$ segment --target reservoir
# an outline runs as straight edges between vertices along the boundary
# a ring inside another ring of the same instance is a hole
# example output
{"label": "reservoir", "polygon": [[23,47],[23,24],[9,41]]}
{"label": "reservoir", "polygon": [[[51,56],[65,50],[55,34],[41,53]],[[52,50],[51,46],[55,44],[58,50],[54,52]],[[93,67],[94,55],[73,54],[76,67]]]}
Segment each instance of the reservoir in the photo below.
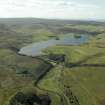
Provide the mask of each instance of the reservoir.
{"label": "reservoir", "polygon": [[46,41],[36,42],[38,43],[33,43],[20,49],[19,54],[30,56],[34,56],[32,57],[43,55],[44,54],[43,51],[45,49],[52,46],[57,45],[80,45],[86,43],[89,39],[89,35],[80,35],[82,36],[78,38],[74,37],[70,37],[66,36],[62,38],[61,38],[58,40],[54,39],[50,39]]}

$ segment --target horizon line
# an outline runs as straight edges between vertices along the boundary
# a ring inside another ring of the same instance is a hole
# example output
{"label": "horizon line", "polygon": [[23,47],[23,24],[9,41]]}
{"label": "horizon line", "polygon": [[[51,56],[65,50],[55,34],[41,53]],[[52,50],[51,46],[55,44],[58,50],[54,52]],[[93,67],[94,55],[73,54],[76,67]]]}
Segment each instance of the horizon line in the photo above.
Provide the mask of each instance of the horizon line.
{"label": "horizon line", "polygon": [[30,19],[28,18],[33,19],[38,19],[51,20],[64,20],[71,21],[69,20],[74,21],[94,21],[105,22],[105,19],[74,19],[60,18],[51,18],[37,17],[0,17],[0,19]]}

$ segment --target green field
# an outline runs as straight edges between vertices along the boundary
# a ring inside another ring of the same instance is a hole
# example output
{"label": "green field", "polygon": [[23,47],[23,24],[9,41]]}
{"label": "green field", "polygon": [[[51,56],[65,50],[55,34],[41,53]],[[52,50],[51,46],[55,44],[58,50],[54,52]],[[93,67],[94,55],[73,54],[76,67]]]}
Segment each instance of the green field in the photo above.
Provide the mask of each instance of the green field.
{"label": "green field", "polygon": [[[92,47],[90,43],[88,45],[78,46],[56,46],[47,50],[48,52],[61,53],[66,53],[66,60],[64,68],[62,66],[58,66],[47,74],[47,75],[40,83],[41,87],[47,88],[48,90],[50,86],[50,89],[57,92],[60,91],[62,95],[62,91],[64,90],[64,85],[70,86],[73,92],[77,97],[80,103],[80,105],[104,105],[105,93],[105,83],[104,85],[105,77],[105,48],[98,48],[94,46]],[[63,68],[63,72],[62,70]],[[58,82],[55,82],[56,81]]]}
{"label": "green field", "polygon": [[[105,23],[91,22],[78,22],[54,20],[36,20],[36,24],[33,24],[33,19],[26,20],[22,18],[20,24],[17,22],[8,20],[9,19],[0,21],[0,105],[8,105],[11,99],[14,95],[20,91],[26,92],[31,90],[38,95],[42,94],[46,94],[48,93],[51,99],[52,103],[51,105],[60,105],[62,102],[62,105],[105,105]],[[47,40],[53,38],[66,36],[71,37],[74,35],[79,35],[81,34],[89,34],[89,42],[79,45],[72,46],[70,45],[64,46],[66,45],[59,45],[53,46],[48,48],[43,51],[47,54],[65,54],[65,62],[57,64],[54,63],[54,67],[39,81],[38,85],[41,89],[39,89],[34,85],[35,79],[33,74],[37,71],[43,70],[49,66],[43,60],[26,56],[19,55],[18,52],[19,49],[34,42],[38,42],[43,40]],[[21,20],[15,19],[19,21]],[[61,102],[61,98],[63,98],[62,100]],[[26,104],[21,104],[24,105]]]}

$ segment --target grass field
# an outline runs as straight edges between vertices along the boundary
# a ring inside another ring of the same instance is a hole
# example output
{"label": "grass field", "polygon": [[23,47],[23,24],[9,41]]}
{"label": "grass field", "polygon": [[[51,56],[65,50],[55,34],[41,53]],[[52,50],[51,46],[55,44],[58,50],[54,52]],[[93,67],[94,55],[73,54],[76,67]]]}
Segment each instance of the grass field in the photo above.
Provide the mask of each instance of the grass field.
{"label": "grass field", "polygon": [[[47,65],[42,61],[40,59],[24,56],[18,55],[16,49],[19,50],[18,49],[31,43],[50,39],[53,35],[53,37],[57,35],[60,37],[64,37],[64,35],[71,37],[76,34],[87,33],[91,33],[89,42],[86,43],[81,45],[72,46],[58,45],[45,49],[44,52],[48,54],[52,53],[53,54],[64,54],[66,55],[64,64],[60,63],[61,64],[56,64],[54,68],[50,70],[44,78],[39,82],[38,86],[46,90],[50,95],[52,101],[52,105],[60,105],[61,101],[59,96],[58,93],[65,98],[66,101],[62,104],[67,105],[78,105],[75,101],[76,99],[79,101],[79,105],[101,105],[105,105],[105,27],[104,23],[97,24],[87,23],[87,22],[83,24],[81,23],[75,23],[75,24],[67,22],[55,21],[51,22],[43,20],[43,21],[39,20],[39,23],[35,23],[35,24],[29,22],[28,24],[26,20],[25,22],[22,20],[23,23],[18,24],[17,22],[12,22],[14,23],[4,21],[4,25],[0,24],[0,105],[8,105],[9,101],[16,93],[20,91],[24,91],[26,92],[31,90],[32,89],[38,94],[44,94],[43,91],[39,90],[33,85],[35,81],[31,74],[31,76],[26,72],[32,72],[36,70],[44,64],[45,65],[43,68],[46,68]],[[70,87],[67,90],[66,87]]]}
{"label": "grass field", "polygon": [[[101,41],[105,39],[104,34],[101,35],[97,35],[99,36],[92,38],[89,43],[84,45],[78,46],[55,46],[47,49],[46,52],[49,53],[53,53],[57,54],[62,53],[66,54],[66,59],[65,64],[66,62],[64,69],[62,66],[58,66],[48,73],[46,77],[40,82],[40,86],[50,90],[51,89],[53,91],[60,92],[61,94],[65,94],[61,92],[64,90],[64,85],[66,85],[70,86],[72,91],[77,97],[79,101],[80,105],[104,105],[105,103],[105,83],[104,85],[105,79],[105,48],[97,47],[97,43],[103,43],[99,45],[105,46],[104,45],[105,41]],[[97,40],[98,37],[100,37],[102,38]],[[63,68],[63,72],[62,70]],[[48,88],[50,87],[50,89]]]}

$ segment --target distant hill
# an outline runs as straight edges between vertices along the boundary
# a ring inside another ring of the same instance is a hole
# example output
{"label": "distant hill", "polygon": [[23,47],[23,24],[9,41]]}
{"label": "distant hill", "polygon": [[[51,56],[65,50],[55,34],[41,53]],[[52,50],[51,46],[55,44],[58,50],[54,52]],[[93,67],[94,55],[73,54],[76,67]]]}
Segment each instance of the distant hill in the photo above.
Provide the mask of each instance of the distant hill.
{"label": "distant hill", "polygon": [[12,30],[7,26],[3,24],[0,24],[0,36],[5,36],[3,35],[9,36],[13,36],[14,34],[18,34]]}
{"label": "distant hill", "polygon": [[78,20],[67,20],[53,19],[46,19],[32,18],[0,18],[0,23],[7,24],[32,24],[30,25],[35,24],[40,24],[38,23],[42,24],[46,23],[51,24],[57,24],[55,25],[60,24],[69,24],[67,23],[72,24],[96,24],[94,25],[102,24],[102,22],[105,26],[105,22],[103,21],[97,22],[99,21],[92,21]]}

